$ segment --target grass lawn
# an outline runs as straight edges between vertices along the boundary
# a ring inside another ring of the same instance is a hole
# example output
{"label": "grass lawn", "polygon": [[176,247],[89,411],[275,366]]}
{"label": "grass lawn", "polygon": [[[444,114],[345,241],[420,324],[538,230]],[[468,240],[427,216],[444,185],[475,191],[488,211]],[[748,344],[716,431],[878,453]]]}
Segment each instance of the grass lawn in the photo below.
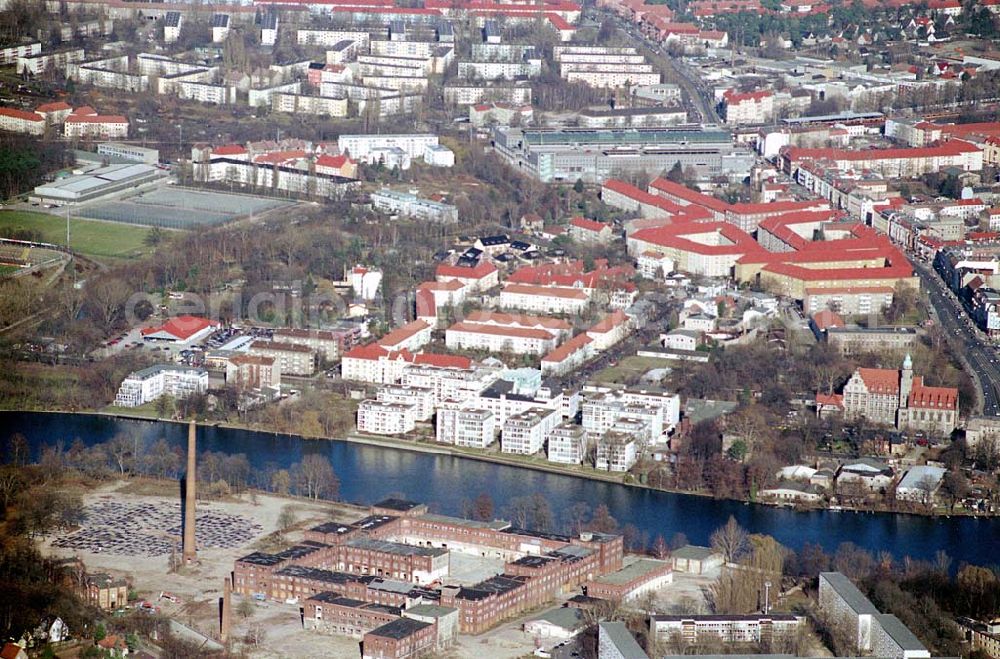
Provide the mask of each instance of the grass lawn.
{"label": "grass lawn", "polygon": [[[70,218],[70,245],[76,251],[99,260],[136,258],[152,251],[143,242],[151,228],[125,224],[75,218]],[[59,245],[66,245],[66,223],[64,217],[27,211],[0,210],[0,231],[17,228],[36,230],[42,235],[43,241]]]}
{"label": "grass lawn", "polygon": [[594,380],[598,382],[623,384],[631,380],[633,381],[650,370],[668,367],[672,364],[669,360],[652,357],[646,357],[634,355],[622,359],[617,365],[606,368],[595,374]]}

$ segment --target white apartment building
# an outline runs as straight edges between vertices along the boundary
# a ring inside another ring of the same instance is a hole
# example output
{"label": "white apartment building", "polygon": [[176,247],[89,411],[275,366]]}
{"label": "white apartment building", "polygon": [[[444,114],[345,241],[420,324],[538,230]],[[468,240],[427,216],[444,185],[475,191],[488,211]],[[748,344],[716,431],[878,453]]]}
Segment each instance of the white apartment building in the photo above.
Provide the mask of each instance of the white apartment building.
{"label": "white apartment building", "polygon": [[427,165],[439,167],[453,167],[455,164],[455,153],[450,149],[442,145],[428,145],[425,149],[423,155],[423,160]]}
{"label": "white apartment building", "polygon": [[927,649],[903,623],[894,615],[880,613],[877,609],[844,574],[837,572],[825,572],[819,574],[819,599],[820,611],[827,616],[836,624],[842,625],[849,632],[852,643],[856,643],[858,652],[875,656],[896,659],[927,659],[930,655]]}
{"label": "white apartment building", "polygon": [[44,135],[46,124],[44,117],[40,114],[36,112],[21,110],[16,108],[4,107],[0,107],[0,130],[35,135]]}
{"label": "white apartment building", "polygon": [[717,639],[727,643],[759,643],[792,638],[798,632],[803,620],[795,615],[778,613],[774,614],[750,614],[742,616],[700,615],[650,615],[650,633],[653,638],[663,641],[679,638],[686,644],[693,644]]}
{"label": "white apartment building", "polygon": [[459,322],[446,329],[446,346],[453,350],[481,350],[523,355],[542,355],[557,347],[557,338],[547,330],[466,322]]}
{"label": "white apartment building", "polygon": [[216,105],[224,105],[236,102],[236,88],[227,86],[195,81],[177,80],[170,86],[170,92],[160,92],[164,93],[172,93],[182,100],[189,100]]}
{"label": "white apartment building", "polygon": [[117,115],[80,115],[72,114],[64,121],[64,136],[71,139],[85,139],[89,138],[112,139],[119,139],[128,137],[129,123],[127,118]]}
{"label": "white apartment building", "polygon": [[638,419],[647,424],[650,439],[655,442],[660,441],[667,432],[679,423],[680,415],[680,396],[641,391],[610,391],[606,390],[592,394],[585,398],[582,405],[582,424],[590,437],[596,437],[618,426],[626,419]]}
{"label": "white apartment building", "polygon": [[384,39],[371,39],[368,51],[373,55],[395,57],[422,58],[430,58],[432,53],[438,46],[438,42],[428,41],[411,41]]}
{"label": "white apartment building", "polygon": [[609,431],[596,439],[595,469],[600,470],[618,472],[627,472],[636,462],[638,457],[637,440],[630,434],[613,431]]}
{"label": "white apartment building", "polygon": [[482,367],[474,368],[454,368],[415,364],[406,366],[401,372],[401,383],[410,386],[430,389],[433,393],[434,405],[443,405],[446,401],[462,403],[478,399],[479,395],[497,379],[499,372],[495,369]]}
{"label": "white apartment building", "polygon": [[145,74],[133,74],[128,71],[128,56],[120,56],[89,61],[78,64],[70,64],[67,68],[67,78],[83,84],[90,84],[98,87],[123,90],[133,92],[141,92],[149,89],[149,76]]}
{"label": "white apartment building", "polygon": [[485,80],[489,81],[498,80],[511,80],[537,77],[541,72],[541,59],[536,59],[522,61],[458,61],[458,75],[461,80]]}
{"label": "white apartment building", "polygon": [[178,11],[168,11],[165,15],[163,21],[164,43],[169,44],[174,43],[179,40],[184,19],[183,15]]}
{"label": "white apartment building", "polygon": [[186,397],[194,393],[202,393],[208,390],[208,373],[206,369],[162,364],[130,373],[121,383],[114,402],[114,406],[134,408],[151,402],[164,395],[168,395],[178,399]]}
{"label": "white apartment building", "polygon": [[825,572],[819,574],[819,591],[818,598],[820,611],[845,628],[850,633],[850,637],[858,652],[868,654],[872,648],[872,634],[873,620],[880,614],[877,609],[844,574],[837,572]]}
{"label": "white apartment building", "polygon": [[315,115],[342,118],[348,116],[348,100],[344,98],[333,98],[278,92],[272,95],[272,106],[275,111],[285,113]]}
{"label": "white apartment building", "polygon": [[0,65],[6,66],[16,64],[19,58],[26,57],[32,57],[41,53],[41,42],[30,42],[19,44],[9,45],[0,47]]}
{"label": "white apartment building", "polygon": [[532,99],[532,90],[530,86],[524,85],[492,85],[463,83],[445,86],[443,90],[445,103],[454,106],[472,105],[488,101],[522,105],[530,104]]}
{"label": "white apartment building", "polygon": [[360,432],[383,435],[390,435],[403,434],[414,430],[416,422],[414,406],[410,405],[373,400],[364,400],[359,405],[357,415],[357,427]]}
{"label": "white apartment building", "polygon": [[650,64],[621,64],[567,61],[561,61],[560,66],[560,74],[562,78],[570,82],[579,81],[596,88],[615,88],[627,85],[631,86],[656,85],[661,82],[661,74]]}
{"label": "white apartment building", "polygon": [[231,19],[228,14],[217,13],[213,15],[211,22],[212,36],[212,42],[218,44],[225,42],[230,31]]}
{"label": "white apartment building", "polygon": [[414,411],[414,421],[428,421],[434,415],[434,403],[433,390],[429,388],[404,385],[386,385],[379,388],[376,395],[376,401],[412,406]]}
{"label": "white apartment building", "polygon": [[661,281],[668,275],[675,270],[675,265],[673,260],[669,257],[654,251],[646,251],[638,255],[636,268],[639,275],[645,278],[655,280]]}
{"label": "white apartment building", "polygon": [[299,45],[312,45],[329,47],[344,41],[352,42],[362,49],[368,49],[370,44],[370,33],[365,30],[344,30],[298,29],[297,34],[297,41]]}
{"label": "white apartment building", "polygon": [[341,154],[349,154],[353,159],[372,164],[372,151],[394,147],[402,149],[411,158],[421,158],[427,146],[439,144],[439,139],[437,135],[429,134],[347,134],[338,136],[338,147]]}
{"label": "white apartment building", "polygon": [[534,408],[509,417],[504,421],[501,439],[501,449],[503,453],[527,455],[533,455],[542,450],[545,441],[551,432],[562,420],[561,410]]}
{"label": "white apartment building", "polygon": [[51,68],[58,70],[66,69],[69,64],[83,62],[85,58],[85,51],[81,48],[45,53],[41,53],[18,56],[16,66],[17,73],[27,72],[33,75],[38,75]]}
{"label": "white apartment building", "polygon": [[320,358],[330,362],[335,361],[340,355],[341,339],[339,334],[326,330],[285,328],[274,330],[272,337],[275,342],[303,346],[307,347],[317,354]]}
{"label": "white apartment building", "polygon": [[410,193],[387,189],[381,189],[371,194],[371,200],[374,208],[385,213],[403,215],[414,219],[430,221],[440,223],[454,223],[458,221],[458,209],[453,205],[422,198]]}
{"label": "white apartment building", "polygon": [[584,291],[577,288],[553,286],[544,286],[525,284],[507,284],[501,292],[499,303],[502,308],[557,314],[575,314],[582,313],[589,304],[589,295]]}
{"label": "white apartment building", "polygon": [[261,19],[260,42],[261,46],[274,46],[277,39],[279,24],[279,19],[277,13],[272,13],[263,14]]}
{"label": "white apartment building", "polygon": [[565,464],[581,464],[586,456],[587,444],[587,434],[583,427],[570,422],[565,422],[552,429],[547,438],[547,457],[550,462]]}
{"label": "white apartment building", "polygon": [[467,406],[463,403],[458,401],[446,401],[437,408],[436,421],[436,441],[461,447],[467,447],[485,449],[495,441],[496,435],[496,417],[491,411]]}
{"label": "white apartment building", "polygon": [[728,90],[721,96],[725,107],[725,122],[729,124],[762,124],[774,118],[774,94],[769,90],[765,90],[746,93],[740,93],[733,90]]}
{"label": "white apartment building", "polygon": [[[418,57],[414,56],[405,56],[371,54],[367,55],[359,55],[357,59],[358,66],[363,75],[411,75],[415,77],[427,76],[431,71],[432,66],[429,56]],[[413,70],[412,74],[407,72]]]}
{"label": "white apartment building", "polygon": [[250,344],[249,354],[254,355],[272,357],[279,363],[283,374],[299,376],[311,376],[315,371],[315,353],[309,346],[273,341],[255,341]]}
{"label": "white apartment building", "polygon": [[301,90],[301,83],[297,81],[261,88],[252,88],[248,90],[248,103],[250,107],[271,107],[274,95],[279,93],[292,94],[298,94]]}

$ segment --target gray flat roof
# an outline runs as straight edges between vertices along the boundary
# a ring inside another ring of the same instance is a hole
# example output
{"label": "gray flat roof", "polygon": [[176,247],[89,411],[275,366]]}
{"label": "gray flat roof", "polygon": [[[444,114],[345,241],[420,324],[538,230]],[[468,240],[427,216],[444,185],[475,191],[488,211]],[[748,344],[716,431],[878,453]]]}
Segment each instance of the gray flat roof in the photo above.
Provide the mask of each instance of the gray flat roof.
{"label": "gray flat roof", "polygon": [[821,580],[826,580],[835,591],[855,613],[860,614],[878,615],[879,611],[844,574],[837,572],[824,572],[819,575]]}
{"label": "gray flat roof", "polygon": [[884,630],[893,640],[901,648],[905,651],[926,651],[926,648],[912,632],[909,628],[904,625],[897,617],[891,614],[883,614],[878,617],[879,622]]}
{"label": "gray flat roof", "polygon": [[649,659],[648,655],[644,652],[623,622],[610,622],[606,621],[599,623],[600,632],[601,637],[607,638],[618,651],[623,659]]}
{"label": "gray flat roof", "polygon": [[439,618],[457,612],[458,608],[429,604],[420,604],[406,608],[405,613],[421,616]]}
{"label": "gray flat roof", "polygon": [[704,560],[715,554],[720,553],[708,547],[690,545],[686,545],[671,552],[672,557],[690,560]]}
{"label": "gray flat roof", "polygon": [[620,585],[627,584],[650,573],[663,569],[670,564],[666,562],[652,559],[639,559],[633,563],[620,569],[620,570],[595,578],[593,582]]}

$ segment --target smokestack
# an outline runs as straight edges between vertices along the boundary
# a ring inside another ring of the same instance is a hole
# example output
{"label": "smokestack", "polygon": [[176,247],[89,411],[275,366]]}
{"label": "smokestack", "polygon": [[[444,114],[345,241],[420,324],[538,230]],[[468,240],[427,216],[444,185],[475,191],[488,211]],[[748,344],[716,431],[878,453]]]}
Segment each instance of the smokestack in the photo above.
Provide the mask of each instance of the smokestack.
{"label": "smokestack", "polygon": [[196,459],[196,425],[194,419],[189,423],[185,499],[185,507],[183,539],[183,563],[189,564],[197,561],[195,530],[196,473],[197,466]]}
{"label": "smokestack", "polygon": [[220,636],[223,643],[227,642],[231,626],[232,615],[231,610],[232,586],[232,576],[227,576],[224,581],[224,592],[222,600],[220,627]]}

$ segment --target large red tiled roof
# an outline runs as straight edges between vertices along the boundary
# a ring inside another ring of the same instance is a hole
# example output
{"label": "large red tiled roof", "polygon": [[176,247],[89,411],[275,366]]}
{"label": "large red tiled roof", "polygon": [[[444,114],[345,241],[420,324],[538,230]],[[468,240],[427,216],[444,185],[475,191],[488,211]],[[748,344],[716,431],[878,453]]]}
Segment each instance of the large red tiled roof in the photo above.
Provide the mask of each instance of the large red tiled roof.
{"label": "large red tiled roof", "polygon": [[212,149],[213,153],[217,155],[238,155],[247,153],[247,150],[244,146],[236,144],[217,146]]}
{"label": "large red tiled roof", "polygon": [[439,264],[436,269],[436,277],[451,277],[469,279],[482,279],[497,271],[496,266],[484,260],[478,263],[475,267],[467,267],[444,264]]}
{"label": "large red tiled roof", "polygon": [[419,332],[431,327],[425,321],[421,320],[415,320],[388,333],[379,340],[378,344],[382,346],[395,346],[407,340]]}
{"label": "large red tiled roof", "polygon": [[161,326],[145,328],[141,330],[141,335],[146,336],[161,332],[164,332],[173,336],[182,341],[209,327],[217,327],[220,323],[201,317],[187,315],[183,315],[171,319]]}
{"label": "large red tiled roof", "polygon": [[600,321],[591,327],[587,332],[602,334],[612,331],[623,324],[627,322],[628,318],[624,311],[616,310],[606,316]]}
{"label": "large red tiled roof", "polygon": [[832,327],[844,327],[846,324],[843,318],[836,312],[826,309],[813,315],[812,320],[815,326],[821,331]]}
{"label": "large red tiled roof", "polygon": [[857,161],[925,158],[948,156],[954,156],[980,150],[974,145],[955,139],[934,146],[909,148],[869,149],[844,149],[822,148],[782,147],[781,153],[792,162],[810,159],[815,160],[824,159],[842,161]]}
{"label": "large red tiled roof", "polygon": [[894,369],[859,368],[858,373],[863,382],[870,393],[891,394],[898,394],[899,390],[899,382],[900,374],[898,370]]}
{"label": "large red tiled roof", "polygon": [[[633,234],[632,239],[703,255],[742,255],[740,261],[750,255],[762,258],[767,254],[750,235],[738,228],[725,222],[715,221],[716,222],[689,223],[644,229]],[[687,236],[717,232],[730,242],[730,244],[718,245],[705,244],[692,240]]]}
{"label": "large red tiled roof", "polygon": [[574,216],[570,221],[571,226],[589,231],[600,232],[609,226],[604,223],[579,216]]}
{"label": "large red tiled roof", "polygon": [[532,339],[547,341],[553,338],[552,334],[546,330],[511,326],[500,326],[496,325],[466,322],[460,322],[454,324],[448,328],[447,332],[458,332],[482,334],[494,336],[505,336],[517,338]]}
{"label": "large red tiled roof", "polygon": [[690,204],[723,214],[729,207],[728,203],[664,178],[658,178],[649,184],[650,194],[664,193],[657,196],[669,195]]}
{"label": "large red tiled roof", "polygon": [[514,314],[480,310],[471,312],[465,316],[465,321],[472,323],[491,323],[503,326],[538,327],[561,331],[572,329],[572,325],[566,320],[549,317],[520,314]]}
{"label": "large red tiled roof", "polygon": [[585,332],[574,337],[550,352],[542,358],[541,362],[559,363],[565,360],[577,351],[582,349],[593,341]]}
{"label": "large red tiled roof", "polygon": [[947,409],[954,409],[958,402],[958,388],[944,387],[932,387],[923,385],[923,377],[918,376],[913,379],[913,386],[908,401],[908,406],[914,408]]}
{"label": "large red tiled roof", "polygon": [[20,119],[25,121],[38,122],[43,122],[44,118],[40,115],[34,112],[26,111],[16,108],[4,107],[0,107],[0,115]]}
{"label": "large red tiled roof", "polygon": [[588,297],[584,291],[576,288],[572,288],[556,286],[546,286],[526,284],[509,283],[504,287],[503,292],[514,294],[552,297],[582,300]]}
{"label": "large red tiled roof", "polygon": [[413,362],[419,365],[434,366],[444,368],[470,369],[472,365],[472,360],[467,357],[456,355],[451,355],[436,353],[420,353],[414,356]]}

